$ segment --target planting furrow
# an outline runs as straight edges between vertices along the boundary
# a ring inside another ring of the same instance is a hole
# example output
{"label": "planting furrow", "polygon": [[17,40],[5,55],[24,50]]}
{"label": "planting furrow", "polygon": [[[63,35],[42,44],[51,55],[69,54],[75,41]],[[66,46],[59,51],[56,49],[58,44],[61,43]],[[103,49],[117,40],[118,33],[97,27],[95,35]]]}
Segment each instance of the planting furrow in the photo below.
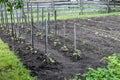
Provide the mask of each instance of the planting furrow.
{"label": "planting furrow", "polygon": [[[83,73],[83,70],[80,68],[85,65],[86,62],[83,63],[85,64],[77,63],[79,62],[74,62],[71,60],[70,59],[70,58],[65,57],[62,52],[59,51],[52,48],[51,47],[53,46],[49,45],[48,48],[48,55],[50,53],[51,54],[50,57],[54,59],[54,60],[62,65],[62,67],[64,67],[62,71],[56,72],[56,74],[58,74],[59,76],[59,74],[63,76],[71,75],[69,78],[73,78],[71,76],[72,76],[81,72]],[[34,45],[35,49],[38,49],[43,52],[45,51],[45,44],[44,39],[42,42],[39,38],[35,37],[34,38]],[[26,34],[21,34],[21,36],[27,36],[25,40],[27,43],[28,45],[31,41],[31,36],[29,32],[25,35]],[[88,67],[83,68],[86,70],[87,70]],[[23,33],[25,32],[20,32]]]}

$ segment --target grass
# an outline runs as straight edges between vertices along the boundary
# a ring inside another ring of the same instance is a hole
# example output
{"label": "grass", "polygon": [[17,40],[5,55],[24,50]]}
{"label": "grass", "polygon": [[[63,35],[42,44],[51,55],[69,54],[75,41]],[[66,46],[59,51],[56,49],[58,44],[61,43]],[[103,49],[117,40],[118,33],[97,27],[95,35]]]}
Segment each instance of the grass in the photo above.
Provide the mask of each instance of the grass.
{"label": "grass", "polygon": [[0,80],[37,80],[35,78],[30,76],[30,71],[25,68],[21,62],[19,58],[18,60],[18,57],[14,55],[14,52],[9,50],[9,48],[7,44],[5,44],[0,38]]}
{"label": "grass", "polygon": [[[57,20],[64,20],[68,19],[81,18],[83,19],[84,18],[99,17],[106,16],[119,15],[120,15],[120,12],[116,11],[118,12],[113,12],[107,13],[103,12],[105,13],[96,13],[98,14],[95,13],[91,14],[93,13],[87,14],[89,13],[85,14],[87,13],[83,13],[83,16],[82,14],[78,15],[80,14],[74,14],[75,12],[71,14],[66,14],[65,12],[65,15],[61,15],[61,17],[58,13]],[[35,16],[33,16],[34,18],[34,22],[37,22],[37,13],[32,14]],[[54,20],[54,17],[52,16],[51,15],[50,20]],[[47,15],[45,12],[45,16],[44,19],[47,19]],[[8,23],[11,23],[10,19],[10,15],[9,18]],[[41,17],[40,16],[39,21],[42,21]],[[16,18],[14,23],[18,22],[17,21]],[[20,18],[19,21],[21,22]],[[0,22],[1,24],[1,20]],[[61,14],[61,11],[60,12]],[[95,10],[95,12],[96,12],[96,11]],[[77,11],[77,13],[78,13],[78,12]],[[28,19],[27,18],[27,20],[28,20]],[[30,20],[31,22],[31,19]]]}
{"label": "grass", "polygon": [[120,12],[113,12],[109,13],[99,14],[88,14],[78,15],[74,15],[70,16],[72,15],[68,16],[60,16],[56,18],[60,20],[65,19],[69,19],[80,18],[84,19],[85,18],[97,17],[108,16],[116,15],[120,15]]}

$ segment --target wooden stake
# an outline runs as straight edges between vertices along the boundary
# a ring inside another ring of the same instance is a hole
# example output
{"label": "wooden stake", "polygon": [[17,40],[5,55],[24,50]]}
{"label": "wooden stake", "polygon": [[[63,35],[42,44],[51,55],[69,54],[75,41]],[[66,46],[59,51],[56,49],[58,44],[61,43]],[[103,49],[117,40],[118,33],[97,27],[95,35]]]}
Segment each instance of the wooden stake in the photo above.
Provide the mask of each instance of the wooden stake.
{"label": "wooden stake", "polygon": [[50,33],[50,24],[49,26],[50,20],[50,10],[48,8],[48,22],[47,20],[48,28],[48,33]]}
{"label": "wooden stake", "polygon": [[63,31],[64,35],[64,46],[65,44],[66,40],[65,42],[66,34],[66,21],[64,21],[63,29],[64,27]]}
{"label": "wooden stake", "polygon": [[44,23],[43,25],[44,19],[44,8],[42,8],[42,30],[44,33]]}
{"label": "wooden stake", "polygon": [[76,52],[76,23],[74,23],[74,49]]}
{"label": "wooden stake", "polygon": [[45,52],[47,55],[48,51],[48,21],[46,19],[46,23],[45,32]]}
{"label": "wooden stake", "polygon": [[32,49],[34,49],[34,28],[33,21],[34,23],[33,19],[32,6],[32,2],[31,4],[31,41]]}

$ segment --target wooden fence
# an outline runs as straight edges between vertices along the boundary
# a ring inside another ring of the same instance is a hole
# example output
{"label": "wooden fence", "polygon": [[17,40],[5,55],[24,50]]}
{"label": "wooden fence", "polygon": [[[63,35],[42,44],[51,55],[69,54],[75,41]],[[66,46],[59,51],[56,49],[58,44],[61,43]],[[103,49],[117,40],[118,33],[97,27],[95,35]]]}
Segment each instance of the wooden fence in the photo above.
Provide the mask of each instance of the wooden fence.
{"label": "wooden fence", "polygon": [[[25,2],[24,4],[24,8],[22,9],[16,10],[15,8],[12,14],[15,19],[14,20],[16,23],[17,21],[17,20],[21,18],[25,19],[24,21],[30,22],[31,21],[30,17],[31,19],[31,14],[32,14],[35,21],[38,22],[42,21],[48,18],[48,14],[49,12],[50,20],[54,20],[55,18],[55,14],[56,16],[56,17],[61,19],[65,17],[72,17],[81,15],[86,14],[98,14],[110,12],[110,10],[114,10],[119,9],[119,3],[115,3],[117,4],[115,6],[114,3],[112,3],[104,1],[87,1],[89,2],[83,1],[79,1],[81,2],[65,2],[63,3],[59,2],[53,3],[49,3],[33,2]],[[6,11],[6,9],[5,5],[1,5],[0,14],[1,15],[0,18],[1,22],[0,20],[0,23],[12,22],[10,20],[10,13]]]}

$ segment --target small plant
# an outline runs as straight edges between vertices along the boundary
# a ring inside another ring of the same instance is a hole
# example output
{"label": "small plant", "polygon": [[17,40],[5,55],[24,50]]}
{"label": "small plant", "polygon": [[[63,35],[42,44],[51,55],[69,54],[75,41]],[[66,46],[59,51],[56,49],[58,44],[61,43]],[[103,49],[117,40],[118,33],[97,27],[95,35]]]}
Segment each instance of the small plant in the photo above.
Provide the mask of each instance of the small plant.
{"label": "small plant", "polygon": [[31,50],[33,54],[35,54],[39,52],[35,49],[34,49],[31,47],[32,50]]}
{"label": "small plant", "polygon": [[0,26],[1,31],[2,30],[5,30],[5,25],[4,24]]}
{"label": "small plant", "polygon": [[64,76],[64,80],[67,80],[66,76],[65,78]]}
{"label": "small plant", "polygon": [[1,28],[4,26],[0,25],[0,29]]}
{"label": "small plant", "polygon": [[81,51],[77,49],[76,49],[73,54],[73,56],[80,56],[81,55]]}
{"label": "small plant", "polygon": [[52,63],[55,63],[55,60],[54,59],[50,57],[51,53],[46,53],[47,59],[49,61]]}
{"label": "small plant", "polygon": [[21,27],[20,25],[21,29],[25,29],[24,28],[23,24]]}
{"label": "small plant", "polygon": [[41,32],[37,32],[36,34],[35,32],[35,36],[41,38],[39,39],[43,39],[43,34]]}
{"label": "small plant", "polygon": [[4,30],[5,30],[5,29],[4,25],[1,29]]}
{"label": "small plant", "polygon": [[10,31],[6,29],[5,31],[8,35],[9,32]]}
{"label": "small plant", "polygon": [[96,35],[100,34],[98,33],[100,32],[95,32]]}
{"label": "small plant", "polygon": [[34,51],[34,53],[38,53],[32,48],[31,43],[27,42],[26,45],[27,45],[26,50]]}
{"label": "small plant", "polygon": [[52,34],[48,34],[48,37],[49,39],[53,37],[53,35]]}
{"label": "small plant", "polygon": [[62,48],[61,46],[61,51],[66,52],[69,50],[65,44]]}
{"label": "small plant", "polygon": [[55,39],[54,42],[54,46],[62,45],[61,44],[61,43],[59,39]]}
{"label": "small plant", "polygon": [[27,32],[30,32],[32,30],[29,28],[27,28]]}
{"label": "small plant", "polygon": [[23,37],[19,37],[19,43],[23,44],[24,42],[24,38]]}
{"label": "small plant", "polygon": [[10,35],[12,34],[12,30],[9,30],[7,34]]}
{"label": "small plant", "polygon": [[43,35],[42,34],[41,32],[38,32],[34,35],[37,37],[41,36],[40,37]]}
{"label": "small plant", "polygon": [[14,41],[14,37],[10,37],[11,40]]}
{"label": "small plant", "polygon": [[80,76],[80,74],[76,74],[73,79],[74,80],[81,80],[79,76]]}
{"label": "small plant", "polygon": [[37,53],[39,51],[35,50],[34,49],[34,53]]}
{"label": "small plant", "polygon": [[27,46],[31,46],[31,43],[29,42],[26,43]]}

